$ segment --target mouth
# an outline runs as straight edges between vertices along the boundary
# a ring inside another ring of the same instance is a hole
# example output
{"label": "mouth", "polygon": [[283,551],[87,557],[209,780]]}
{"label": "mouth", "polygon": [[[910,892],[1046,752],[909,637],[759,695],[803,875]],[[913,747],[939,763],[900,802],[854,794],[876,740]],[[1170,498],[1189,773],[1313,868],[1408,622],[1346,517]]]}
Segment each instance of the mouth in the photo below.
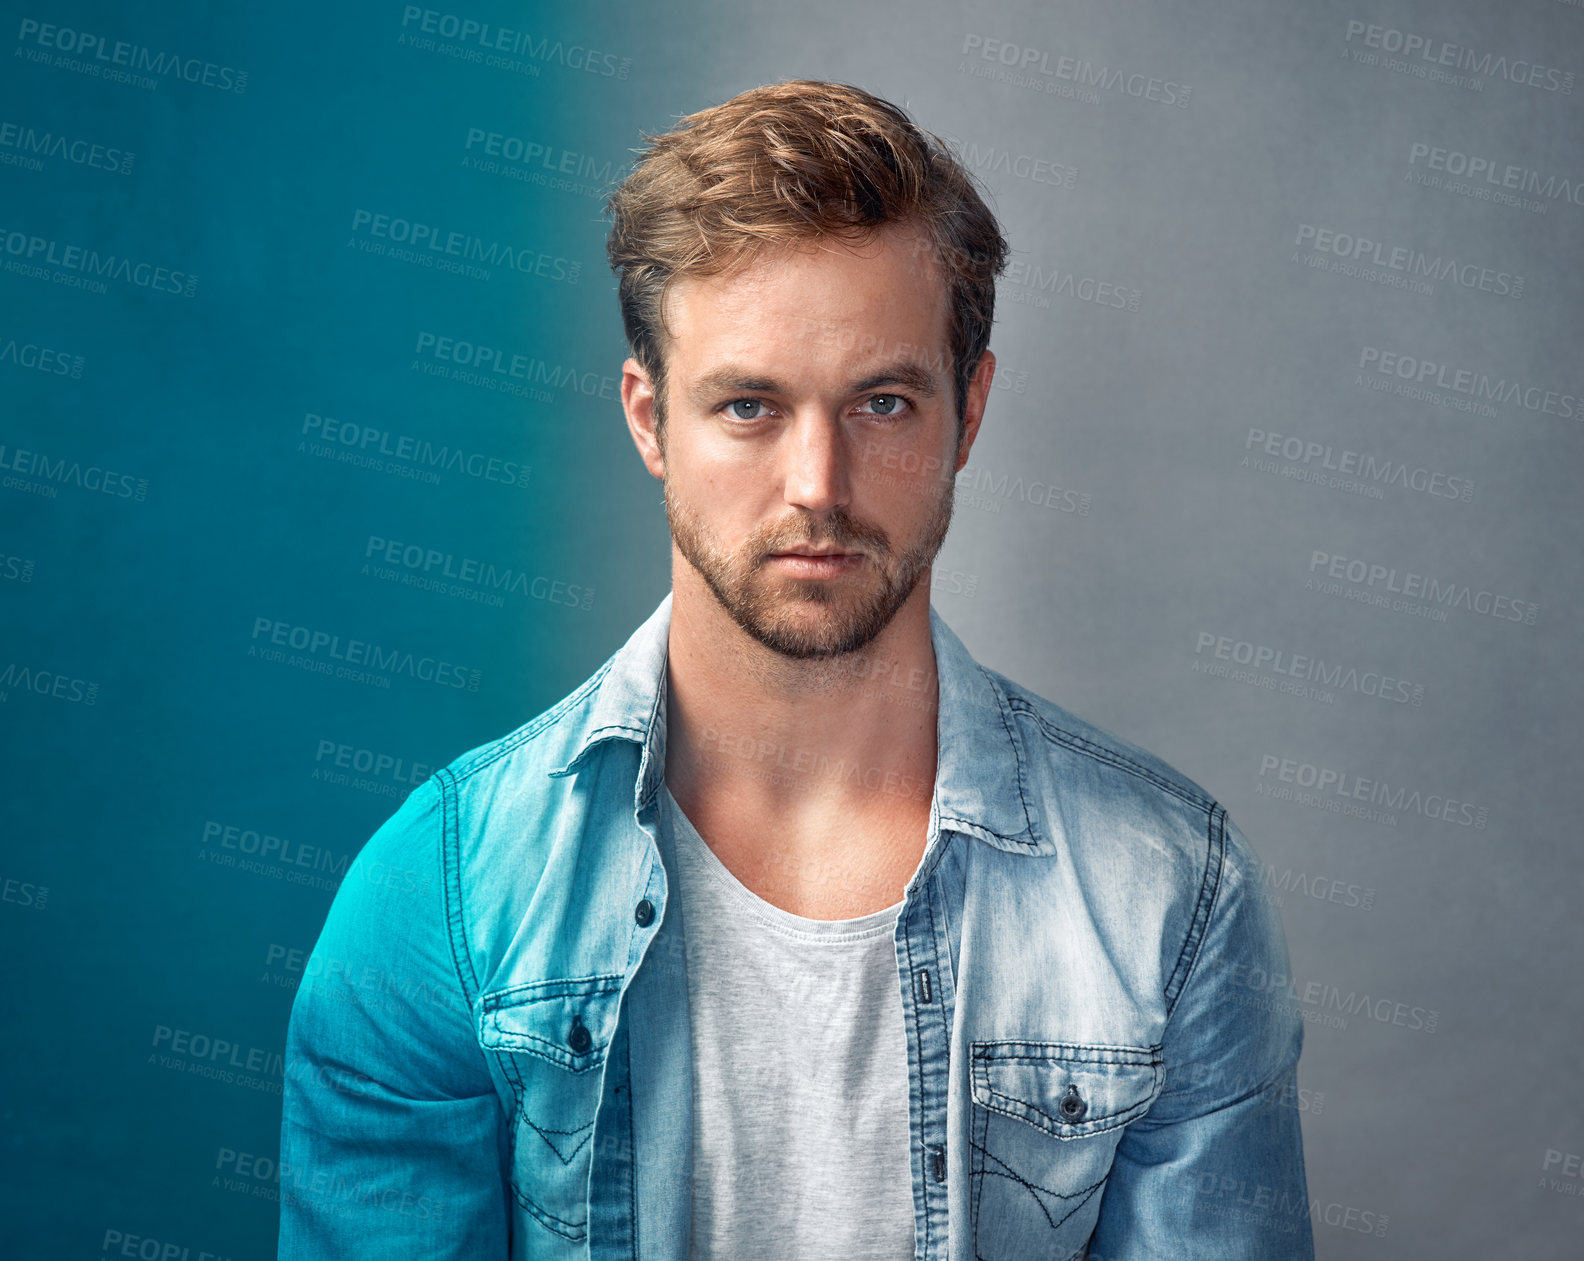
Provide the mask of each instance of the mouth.
{"label": "mouth", "polygon": [[864,554],[832,550],[795,549],[771,554],[766,561],[796,576],[812,578],[834,577],[852,571],[861,565],[866,559]]}

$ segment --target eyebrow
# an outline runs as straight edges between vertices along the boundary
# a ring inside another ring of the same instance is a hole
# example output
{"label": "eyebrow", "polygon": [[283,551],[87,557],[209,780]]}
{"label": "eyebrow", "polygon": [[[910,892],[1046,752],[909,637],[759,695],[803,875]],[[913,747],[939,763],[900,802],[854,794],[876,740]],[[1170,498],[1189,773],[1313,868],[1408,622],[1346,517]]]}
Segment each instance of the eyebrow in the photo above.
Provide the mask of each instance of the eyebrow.
{"label": "eyebrow", "polygon": [[[708,373],[689,388],[688,396],[696,404],[702,406],[721,396],[734,393],[745,395],[761,394],[784,395],[787,391],[785,386],[771,378],[756,376],[746,369],[729,365]],[[885,366],[849,386],[847,392],[856,394],[890,385],[900,385],[926,397],[934,397],[942,391],[935,376],[921,365],[912,361],[899,361]]]}

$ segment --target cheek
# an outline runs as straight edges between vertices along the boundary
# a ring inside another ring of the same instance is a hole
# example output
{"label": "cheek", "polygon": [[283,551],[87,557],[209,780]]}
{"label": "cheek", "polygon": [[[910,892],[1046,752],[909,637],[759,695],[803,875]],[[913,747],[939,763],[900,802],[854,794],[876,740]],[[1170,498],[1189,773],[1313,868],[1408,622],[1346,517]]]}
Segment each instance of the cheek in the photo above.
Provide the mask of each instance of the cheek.
{"label": "cheek", "polygon": [[955,475],[954,449],[935,442],[903,442],[881,436],[861,441],[855,454],[854,467],[855,490],[873,504],[897,504],[905,516],[910,503],[921,518],[948,488]]}
{"label": "cheek", "polygon": [[669,495],[685,509],[691,519],[708,531],[719,547],[731,551],[741,550],[755,529],[774,514],[774,498],[755,493],[757,482],[740,467],[726,462],[711,464],[706,462],[689,466],[685,474],[673,474],[668,483]]}

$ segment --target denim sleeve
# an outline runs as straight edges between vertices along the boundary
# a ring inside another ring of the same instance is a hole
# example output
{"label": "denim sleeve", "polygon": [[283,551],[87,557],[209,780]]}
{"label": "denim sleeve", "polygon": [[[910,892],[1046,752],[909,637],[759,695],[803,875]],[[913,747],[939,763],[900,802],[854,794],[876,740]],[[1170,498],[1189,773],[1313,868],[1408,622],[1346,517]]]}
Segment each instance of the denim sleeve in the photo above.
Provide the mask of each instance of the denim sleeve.
{"label": "denim sleeve", "polygon": [[295,998],[288,1028],[281,1139],[279,1257],[284,1261],[372,1261],[377,1258],[505,1258],[508,1250],[507,1136],[500,1104],[480,1049],[451,948],[442,857],[443,802],[436,778],[419,786],[366,844],[342,881]]}
{"label": "denim sleeve", "polygon": [[1205,884],[1215,886],[1195,957],[1185,961],[1186,978],[1172,999],[1163,1042],[1165,1086],[1147,1114],[1128,1126],[1119,1145],[1088,1254],[1090,1261],[1313,1261],[1313,1243],[1300,1127],[1296,1073],[1303,1037],[1303,1021],[1290,999],[1288,953],[1280,918],[1246,838],[1218,808],[1223,824],[1218,845],[1214,827]]}

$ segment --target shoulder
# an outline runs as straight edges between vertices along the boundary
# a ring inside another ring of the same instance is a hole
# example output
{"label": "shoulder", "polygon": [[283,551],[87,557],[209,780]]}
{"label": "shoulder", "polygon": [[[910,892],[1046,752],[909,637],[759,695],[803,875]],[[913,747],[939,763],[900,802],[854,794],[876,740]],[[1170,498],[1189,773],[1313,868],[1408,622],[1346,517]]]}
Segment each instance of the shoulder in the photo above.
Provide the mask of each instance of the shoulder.
{"label": "shoulder", "polygon": [[592,725],[595,698],[612,662],[607,661],[578,687],[544,711],[508,733],[468,749],[440,768],[435,774],[447,791],[461,795],[476,796],[488,794],[511,780],[532,773],[546,774],[562,767],[574,757],[584,737],[595,734]]}
{"label": "shoulder", "polygon": [[573,758],[589,730],[588,715],[608,662],[572,692],[518,728],[459,753],[420,783],[362,846],[353,867],[376,872],[391,870],[421,872],[423,886],[455,884],[457,869],[473,859],[490,860],[487,851],[505,844],[521,844],[535,832],[515,826],[524,812],[545,807],[571,780],[552,774]]}
{"label": "shoulder", "polygon": [[336,899],[330,919],[339,942],[398,940],[436,960],[449,955],[470,999],[505,949],[515,926],[523,920],[547,869],[558,861],[557,850],[579,846],[580,814],[591,795],[577,774],[559,774],[593,735],[590,716],[607,663],[561,700],[512,731],[459,753],[420,783],[362,846]]}
{"label": "shoulder", "polygon": [[1153,752],[1096,725],[993,670],[988,672],[1003,692],[1026,762],[1031,796],[1042,804],[1044,828],[1056,843],[1057,880],[1076,879],[1091,909],[1139,932],[1151,919],[1158,925],[1169,954],[1180,951],[1167,970],[1190,961],[1201,936],[1233,907],[1262,889],[1263,867],[1251,844],[1231,820],[1224,805],[1202,785]]}
{"label": "shoulder", "polygon": [[1031,766],[1039,775],[1042,794],[1066,816],[1090,823],[1098,812],[1113,821],[1156,826],[1162,839],[1202,856],[1201,839],[1207,836],[1214,817],[1225,810],[1208,790],[1156,754],[1081,717],[998,672],[986,669],[1002,691]]}

